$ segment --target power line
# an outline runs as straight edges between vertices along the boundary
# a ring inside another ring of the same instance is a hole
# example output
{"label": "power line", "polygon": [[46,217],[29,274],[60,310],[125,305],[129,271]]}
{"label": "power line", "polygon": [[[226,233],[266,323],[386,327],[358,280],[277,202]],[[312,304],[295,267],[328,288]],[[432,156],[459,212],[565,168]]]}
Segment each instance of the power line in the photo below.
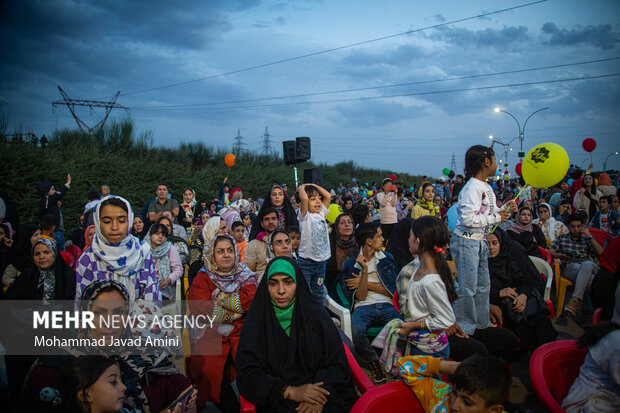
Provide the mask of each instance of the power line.
{"label": "power line", "polygon": [[[470,91],[496,89],[512,87],[517,87],[567,82],[573,81],[597,79],[620,76],[620,73],[560,79],[528,82],[516,83],[500,85],[482,86],[465,88],[431,91],[416,92],[381,96],[376,96],[336,99],[317,101],[285,103],[260,105],[252,106],[237,106],[217,108],[212,109],[206,108],[199,113],[220,113],[232,111],[243,110],[261,109],[283,107],[317,104],[339,103],[355,101],[365,101],[381,99],[387,99],[399,97],[425,96],[430,95],[443,94]],[[168,109],[171,110],[189,110],[187,109]]]}
{"label": "power line", "polygon": [[325,95],[381,89],[443,82],[447,81],[471,79],[492,76],[521,73],[582,65],[611,61],[620,59],[619,56],[610,58],[586,61],[531,68],[499,72],[488,73],[447,78],[387,85],[377,86],[372,86],[360,88],[344,89],[332,91],[309,93],[275,97],[259,98],[241,100],[217,102],[176,105],[147,106],[139,107],[134,107],[131,109],[161,109],[188,108],[204,106],[218,105],[255,102],[260,101],[276,100]]}
{"label": "power line", "polygon": [[124,96],[132,95],[185,85],[239,73],[302,59],[315,56],[381,41],[405,35],[409,35],[414,33],[446,26],[467,21],[515,10],[545,2],[548,0],[539,0],[536,1],[499,10],[459,19],[398,33],[355,43],[337,47],[271,62],[253,66],[228,72],[181,82],[145,89],[124,93]]}

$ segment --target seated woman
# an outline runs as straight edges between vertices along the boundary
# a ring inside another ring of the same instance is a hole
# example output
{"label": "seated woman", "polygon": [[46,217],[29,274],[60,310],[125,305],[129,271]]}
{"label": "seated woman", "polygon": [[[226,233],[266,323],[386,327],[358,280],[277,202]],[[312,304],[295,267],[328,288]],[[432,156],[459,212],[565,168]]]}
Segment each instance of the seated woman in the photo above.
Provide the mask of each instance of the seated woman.
{"label": "seated woman", "polygon": [[220,216],[216,215],[206,221],[200,233],[193,241],[190,247],[188,276],[190,285],[195,277],[204,265],[203,254],[206,245],[209,245],[214,239],[216,235],[225,234],[229,231],[226,223]]}
{"label": "seated woman", "polygon": [[292,243],[290,238],[287,232],[280,230],[276,230],[270,234],[267,240],[267,253],[266,253],[268,261],[276,257],[291,257],[292,253]]}
{"label": "seated woman", "polygon": [[42,238],[34,242],[32,249],[32,254],[33,264],[25,268],[18,278],[11,285],[5,293],[4,299],[9,300],[42,300],[46,301],[57,300],[73,300],[75,295],[75,282],[76,278],[75,273],[65,262],[58,253],[56,247],[56,243],[52,240]]}
{"label": "seated woman", "polygon": [[434,194],[434,188],[432,184],[428,183],[424,183],[422,186],[422,197],[418,198],[418,202],[413,208],[411,214],[412,219],[416,219],[422,216],[426,216],[428,215],[436,217],[441,218],[441,214],[440,207],[433,202]]}
{"label": "seated woman", "polygon": [[[184,266],[189,264],[189,249],[188,245],[187,240],[179,236],[174,234],[175,225],[171,217],[167,215],[171,213],[168,211],[164,211],[164,215],[161,216],[156,222],[163,225],[168,229],[167,241],[171,243],[177,250],[180,256],[181,260],[181,265]],[[186,231],[182,228],[181,232],[184,236]],[[178,224],[176,227],[180,227]]]}
{"label": "seated woman", "polygon": [[489,246],[489,259],[488,263],[491,283],[490,302],[502,309],[503,326],[514,332],[520,340],[520,348],[522,352],[532,351],[541,345],[555,340],[557,334],[548,316],[549,312],[539,290],[542,279],[537,270],[528,266],[529,258],[521,246],[513,241],[506,239],[503,231],[498,229],[485,237]]}
{"label": "seated woman", "polygon": [[375,207],[375,202],[373,199],[369,199],[366,203],[370,217],[370,222],[380,221],[380,213]]}
{"label": "seated woman", "polygon": [[259,286],[242,331],[237,354],[238,386],[240,394],[255,405],[258,412],[349,412],[357,397],[343,345],[338,332],[328,314],[313,298],[300,268],[294,260],[282,257],[272,260],[265,270],[266,275]]}
{"label": "seated woman", "polygon": [[85,231],[84,232],[84,247],[80,253],[77,258],[79,259],[79,257],[83,254],[85,250],[91,247],[92,243],[95,233],[95,227],[96,226],[92,225],[88,227],[87,227]]}
{"label": "seated woman", "polygon": [[579,375],[569,390],[561,405],[567,413],[590,412],[617,412],[620,405],[620,372],[618,368],[620,364],[620,286],[615,292],[616,302],[611,322],[602,322],[590,328],[577,342],[577,346],[583,348],[588,347],[589,351],[584,362],[581,366]]}
{"label": "seated woman", "polygon": [[[61,373],[66,366],[86,354],[103,356],[117,361],[120,370],[121,378],[126,387],[123,408],[145,411],[148,407],[153,413],[162,411],[187,389],[191,387],[191,382],[175,368],[169,359],[167,352],[150,350],[141,355],[115,348],[111,357],[109,346],[113,339],[132,338],[145,332],[123,327],[122,323],[112,323],[108,321],[110,328],[102,323],[94,322],[95,327],[78,333],[78,338],[89,338],[99,340],[105,337],[106,346],[97,348],[69,347],[54,350],[55,355],[40,356],[31,369],[24,383],[21,401],[20,411],[53,412],[61,411],[59,406],[55,405],[52,399],[45,397],[44,388],[59,390]],[[133,301],[124,285],[114,280],[96,280],[85,289],[81,299],[80,311],[90,311],[105,318],[112,315],[129,317],[146,314],[144,308],[148,308],[151,313],[159,311],[155,306],[146,304],[143,300]],[[189,400],[188,411],[195,412],[196,390]],[[163,338],[166,333],[166,329],[161,329],[156,337]]]}
{"label": "seated woman", "polygon": [[[207,246],[204,253],[204,265],[194,280],[188,292],[189,308],[192,315],[205,315],[213,319],[218,328],[209,328],[192,334],[192,354],[189,365],[189,376],[199,391],[199,406],[203,406],[206,401],[216,402],[222,411],[239,411],[239,402],[229,382],[230,367],[234,366],[241,328],[244,324],[246,314],[256,291],[256,275],[243,263],[239,262],[238,253],[234,239],[228,234],[217,235]],[[213,353],[214,342],[221,343],[221,352],[217,355],[204,355]]]}
{"label": "seated woman", "polygon": [[[275,184],[271,189],[268,195],[265,199],[261,207],[261,211],[265,211],[272,208],[275,209],[278,215],[279,223],[278,229],[283,230],[291,226],[299,228],[299,223],[294,209],[289,198],[285,194],[281,186]],[[254,220],[249,237],[249,241],[253,241],[262,230],[260,223],[262,220],[262,215],[259,210],[258,216]]]}
{"label": "seated woman", "polygon": [[532,210],[527,204],[519,208],[518,212],[515,218],[515,223],[506,232],[506,236],[511,240],[519,242],[526,250],[528,255],[537,257],[543,259],[542,254],[538,248],[539,247],[546,248],[547,245],[544,233],[538,226],[532,224],[533,216]]}
{"label": "seated woman", "polygon": [[137,238],[142,241],[148,232],[148,228],[147,223],[144,218],[140,215],[135,215],[133,221],[132,227],[131,234]]}
{"label": "seated woman", "polygon": [[151,247],[151,251],[154,261],[155,269],[163,299],[165,300],[174,301],[176,296],[174,288],[177,282],[183,275],[183,268],[179,254],[174,246],[170,242],[166,240],[168,233],[166,226],[159,224],[154,224],[149,231],[149,236],[146,242]]}
{"label": "seated woman", "polygon": [[123,284],[129,291],[132,299],[140,298],[154,301],[161,305],[161,293],[158,282],[151,253],[142,249],[139,240],[130,234],[131,228],[129,223],[133,222],[133,211],[128,201],[120,197],[111,195],[102,199],[96,208],[94,214],[95,234],[92,245],[83,252],[78,261],[76,268],[76,289],[75,298],[78,303],[83,292],[89,284],[97,280],[115,280]]}
{"label": "seated woman", "polygon": [[35,242],[43,237],[38,225],[30,223],[22,225],[13,236],[13,242],[8,252],[8,263],[2,275],[2,282],[4,287],[10,286],[15,280],[25,269],[33,264],[32,257],[32,248]]}
{"label": "seated woman", "polygon": [[325,285],[329,294],[332,298],[337,297],[336,290],[336,286],[340,272],[345,261],[357,255],[359,251],[354,234],[354,222],[352,214],[348,213],[343,213],[336,218],[333,229],[329,235],[329,240],[331,251],[331,255],[326,265],[326,270]]}
{"label": "seated woman", "polygon": [[548,203],[542,203],[537,206],[538,218],[531,222],[541,229],[546,239],[546,245],[540,245],[544,248],[560,235],[568,234],[568,228],[561,222],[557,221],[553,218],[552,209]]}

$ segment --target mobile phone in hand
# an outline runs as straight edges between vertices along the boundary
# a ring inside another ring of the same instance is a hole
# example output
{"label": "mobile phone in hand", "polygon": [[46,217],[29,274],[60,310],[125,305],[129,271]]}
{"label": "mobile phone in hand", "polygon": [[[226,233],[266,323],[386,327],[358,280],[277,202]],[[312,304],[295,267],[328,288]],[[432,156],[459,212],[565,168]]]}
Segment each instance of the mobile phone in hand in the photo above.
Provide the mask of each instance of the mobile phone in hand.
{"label": "mobile phone in hand", "polygon": [[168,410],[172,411],[174,407],[175,407],[180,404],[185,404],[192,394],[194,390],[193,388],[190,388],[185,391],[173,402],[168,406],[167,410]]}

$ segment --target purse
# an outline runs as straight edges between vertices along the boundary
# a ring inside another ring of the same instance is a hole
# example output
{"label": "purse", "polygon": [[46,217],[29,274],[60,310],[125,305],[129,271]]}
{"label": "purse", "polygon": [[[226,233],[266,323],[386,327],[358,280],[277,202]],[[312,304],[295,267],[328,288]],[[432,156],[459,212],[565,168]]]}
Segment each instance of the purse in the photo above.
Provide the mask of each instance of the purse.
{"label": "purse", "polygon": [[518,313],[513,310],[514,305],[513,303],[513,299],[509,297],[503,297],[501,300],[501,305],[500,307],[502,310],[504,320],[508,321],[511,324],[517,324],[521,322],[526,320],[526,316],[525,316],[524,312]]}

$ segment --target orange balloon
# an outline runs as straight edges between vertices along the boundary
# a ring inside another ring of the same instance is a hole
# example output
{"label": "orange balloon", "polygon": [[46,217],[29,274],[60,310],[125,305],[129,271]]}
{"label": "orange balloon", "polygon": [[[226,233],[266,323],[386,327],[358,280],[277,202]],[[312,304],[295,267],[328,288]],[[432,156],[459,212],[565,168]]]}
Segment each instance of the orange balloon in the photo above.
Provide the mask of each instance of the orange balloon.
{"label": "orange balloon", "polygon": [[236,158],[235,155],[231,154],[227,154],[225,157],[225,164],[229,167],[233,167],[235,163]]}

